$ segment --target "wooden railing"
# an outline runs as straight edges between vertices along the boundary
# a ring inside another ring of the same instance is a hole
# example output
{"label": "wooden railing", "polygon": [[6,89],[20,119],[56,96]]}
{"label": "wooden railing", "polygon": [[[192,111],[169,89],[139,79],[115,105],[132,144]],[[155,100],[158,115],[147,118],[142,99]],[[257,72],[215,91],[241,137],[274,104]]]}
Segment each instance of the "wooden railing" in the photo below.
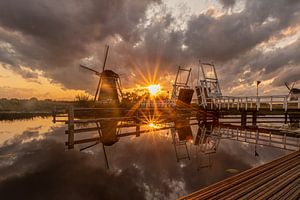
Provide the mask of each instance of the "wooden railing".
{"label": "wooden railing", "polygon": [[265,132],[267,131],[262,132],[258,129],[254,130],[250,129],[244,129],[240,127],[236,128],[232,127],[219,126],[221,127],[215,127],[212,132],[212,135],[215,135],[220,137],[220,139],[226,139],[238,141],[243,142],[250,144],[253,144],[273,147],[288,150],[294,151],[300,149],[300,140],[299,135],[300,133],[292,132],[290,133],[284,130],[275,134],[270,130],[270,132]]}
{"label": "wooden railing", "polygon": [[249,96],[241,97],[225,96],[213,98],[210,98],[207,102],[207,107],[209,108],[230,109],[234,108],[238,110],[242,109],[246,110],[250,108],[254,108],[258,110],[263,109],[268,109],[271,111],[274,109],[278,108],[283,109],[286,111],[289,109],[300,109],[300,99],[296,100],[289,100],[287,95],[276,95],[272,96]]}

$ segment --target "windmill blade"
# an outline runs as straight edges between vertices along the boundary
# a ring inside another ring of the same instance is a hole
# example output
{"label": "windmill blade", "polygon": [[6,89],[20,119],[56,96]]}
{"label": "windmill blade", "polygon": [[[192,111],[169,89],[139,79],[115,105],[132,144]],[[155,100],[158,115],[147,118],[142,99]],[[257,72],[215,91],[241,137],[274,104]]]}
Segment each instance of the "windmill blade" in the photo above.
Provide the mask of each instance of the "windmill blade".
{"label": "windmill blade", "polygon": [[105,162],[106,164],[106,169],[109,169],[109,165],[107,155],[104,144],[102,142],[102,147],[104,155]]}
{"label": "windmill blade", "polygon": [[[106,45],[105,57],[104,60],[102,68],[102,73],[105,69],[106,63],[108,55],[109,47],[109,45]],[[96,102],[98,94],[99,94],[100,86],[102,78],[100,74],[100,76],[96,91],[94,98],[94,102]]]}
{"label": "windmill blade", "polygon": [[290,87],[289,87],[287,82],[285,82],[285,86],[287,87],[289,91],[291,90]]}
{"label": "windmill blade", "polygon": [[100,77],[101,73],[95,70],[85,66],[81,64],[79,66],[83,68],[84,69],[94,72],[98,77],[99,75]]}
{"label": "windmill blade", "polygon": [[101,81],[102,79],[101,74],[99,80],[96,91],[94,98],[94,104],[96,102],[97,98],[100,88]]}
{"label": "windmill blade", "polygon": [[106,48],[104,60],[102,69],[102,73],[105,69],[106,63],[108,55],[109,47],[109,45],[106,45]]}
{"label": "windmill blade", "polygon": [[294,86],[296,82],[297,81],[294,81],[290,89],[289,95],[292,93]]}
{"label": "windmill blade", "polygon": [[96,143],[95,141],[95,143],[85,147],[81,148],[80,151],[82,151],[92,147],[99,144],[98,140]]}
{"label": "windmill blade", "polygon": [[292,85],[291,90],[294,88],[296,81],[294,81]]}

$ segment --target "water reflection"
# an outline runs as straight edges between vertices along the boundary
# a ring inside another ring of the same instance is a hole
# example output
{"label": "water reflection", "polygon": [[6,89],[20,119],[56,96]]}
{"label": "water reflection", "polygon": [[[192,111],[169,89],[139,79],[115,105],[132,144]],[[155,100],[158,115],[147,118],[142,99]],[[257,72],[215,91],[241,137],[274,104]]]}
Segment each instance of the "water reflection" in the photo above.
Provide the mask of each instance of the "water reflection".
{"label": "water reflection", "polygon": [[[186,119],[181,119],[177,121],[151,126],[145,124],[140,126],[141,134],[136,135],[137,127],[117,128],[122,122],[100,122],[99,126],[104,127],[103,134],[108,133],[105,140],[115,144],[105,146],[95,145],[82,151],[65,151],[64,143],[67,137],[63,132],[66,124],[55,125],[51,124],[51,119],[37,119],[29,121],[15,121],[11,124],[2,124],[7,135],[1,138],[0,153],[0,193],[5,194],[9,187],[21,187],[32,194],[46,198],[44,194],[32,189],[34,187],[40,189],[44,187],[53,194],[59,195],[63,198],[67,196],[62,191],[67,190],[67,186],[72,188],[72,193],[81,198],[83,191],[88,191],[93,199],[106,198],[121,198],[116,194],[121,192],[128,194],[128,198],[135,199],[172,199],[184,195],[228,177],[234,174],[269,161],[290,152],[279,148],[257,145],[258,157],[253,154],[255,145],[242,139],[243,133],[238,131],[240,140],[236,140],[237,132],[229,133],[208,124],[190,125],[192,122]],[[81,137],[90,137],[99,136],[99,131],[94,131]],[[88,144],[80,144],[77,149],[85,148]],[[105,170],[106,166],[105,159],[109,165],[110,171]],[[104,132],[106,126],[111,132]],[[138,195],[133,195],[130,191],[134,191]],[[173,128],[160,129],[169,126]],[[114,188],[120,188],[118,193]],[[125,137],[119,137],[122,133]],[[27,184],[27,180],[33,181]],[[39,135],[44,136],[39,139]],[[34,174],[35,179],[31,179]],[[86,186],[82,187],[85,182]]]}
{"label": "water reflection", "polygon": [[48,117],[37,117],[33,119],[16,120],[10,121],[0,121],[0,146],[2,146],[4,142],[8,141],[15,137],[17,137],[23,134],[25,132],[23,131],[30,132],[36,132],[38,137],[40,137],[40,139],[44,137],[44,134],[46,134],[50,132],[54,129],[58,128],[62,126],[61,124],[53,124],[52,122],[52,118]]}
{"label": "water reflection", "polygon": [[[176,120],[158,124],[152,122],[143,125],[138,124],[136,128],[129,126],[123,130],[120,126],[121,122],[111,121],[100,122],[98,127],[102,127],[99,140],[103,145],[103,151],[106,163],[106,166],[109,166],[109,158],[106,153],[105,146],[110,146],[120,141],[131,143],[136,140],[144,140],[142,139],[132,139],[134,138],[146,134],[143,138],[151,138],[155,141],[166,140],[170,140],[174,150],[176,161],[178,162],[185,160],[194,160],[197,164],[197,170],[206,167],[212,167],[214,154],[216,154],[221,141],[225,144],[229,140],[236,141],[242,147],[253,147],[252,150],[254,157],[259,157],[259,149],[268,147],[273,147],[277,149],[288,150],[299,150],[299,138],[288,134],[283,134],[281,135],[269,133],[261,133],[256,130],[248,129],[237,126],[228,125],[226,126],[213,125],[213,123],[196,123],[187,118],[182,118]],[[131,136],[132,141],[126,141],[125,136]],[[84,150],[95,145],[93,145],[82,148]],[[168,130],[165,135],[163,130]],[[145,140],[140,142],[144,144]],[[196,159],[191,159],[192,156]]]}

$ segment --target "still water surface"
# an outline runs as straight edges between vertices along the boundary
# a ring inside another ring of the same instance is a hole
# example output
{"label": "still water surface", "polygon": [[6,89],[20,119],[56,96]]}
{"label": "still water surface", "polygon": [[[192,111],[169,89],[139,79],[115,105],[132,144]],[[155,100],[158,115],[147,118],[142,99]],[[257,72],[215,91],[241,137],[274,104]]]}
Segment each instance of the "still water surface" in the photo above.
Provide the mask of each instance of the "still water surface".
{"label": "still water surface", "polygon": [[[64,133],[65,124],[52,124],[52,118],[35,118],[31,120],[0,121],[0,194],[5,197],[7,195],[12,198],[25,197],[29,199],[84,199],[174,199],[248,169],[262,164],[289,153],[290,151],[269,147],[257,146],[258,156],[255,156],[253,144],[224,139],[217,141],[218,145],[214,153],[204,154],[199,145],[195,145],[195,140],[191,140],[184,146],[178,147],[177,154],[189,157],[189,159],[178,159],[172,137],[172,130],[155,131],[143,134],[138,137],[134,136],[123,137],[114,145],[105,147],[109,167],[107,171],[102,145],[100,144],[81,152],[77,149],[68,151],[64,145],[67,137]],[[193,138],[196,138],[198,126],[196,125],[191,127]],[[23,188],[17,193],[13,193],[14,188]]]}

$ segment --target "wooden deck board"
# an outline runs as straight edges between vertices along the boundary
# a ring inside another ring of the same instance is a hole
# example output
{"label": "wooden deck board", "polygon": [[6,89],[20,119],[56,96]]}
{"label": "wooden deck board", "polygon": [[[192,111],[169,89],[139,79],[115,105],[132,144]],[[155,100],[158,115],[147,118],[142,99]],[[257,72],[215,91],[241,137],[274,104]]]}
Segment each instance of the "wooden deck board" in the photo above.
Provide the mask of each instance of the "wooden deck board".
{"label": "wooden deck board", "polygon": [[297,151],[290,154],[265,164],[255,168],[246,171],[214,184],[183,197],[179,198],[180,200],[187,199],[266,199],[272,197],[274,199],[283,198],[281,199],[290,198],[298,198],[299,196],[300,158],[300,151]]}

